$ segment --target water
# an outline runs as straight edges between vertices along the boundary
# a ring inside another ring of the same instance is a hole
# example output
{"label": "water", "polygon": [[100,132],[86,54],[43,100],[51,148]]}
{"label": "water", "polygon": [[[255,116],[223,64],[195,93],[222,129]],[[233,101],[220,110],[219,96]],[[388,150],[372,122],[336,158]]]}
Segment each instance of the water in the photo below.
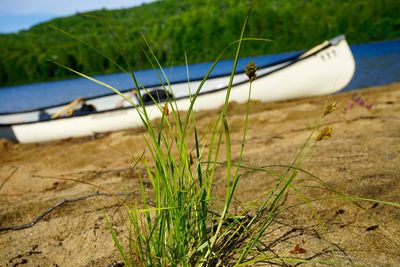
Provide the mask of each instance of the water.
{"label": "water", "polygon": [[[109,94],[110,90],[97,84],[82,78],[71,79],[0,88],[0,113],[21,111],[54,105],[71,101],[79,97],[90,97]],[[356,72],[350,84],[344,89],[345,91],[372,86],[382,85],[394,82],[400,81],[400,40],[353,45],[351,47],[356,63]],[[128,74],[122,73],[97,76],[95,78],[109,84],[122,91],[128,90],[134,87],[133,83]],[[247,58],[244,58],[239,61],[238,70],[244,69],[245,65],[251,60],[255,61],[258,66],[263,65],[287,58],[298,53],[298,52],[293,52]],[[158,83],[158,79],[155,71],[151,70],[136,71],[137,80],[146,87],[150,87]],[[187,81],[186,66],[167,67],[165,70],[170,81]],[[202,78],[212,63],[202,63],[200,64],[194,64],[189,66],[190,79]],[[215,70],[211,75],[219,75],[229,72],[233,61],[228,60],[219,62]]]}
{"label": "water", "polygon": [[400,40],[396,40],[392,41],[388,41],[365,44],[350,45],[356,62],[356,71],[354,77],[347,87],[342,90],[346,91],[373,86],[378,86],[400,81]]}

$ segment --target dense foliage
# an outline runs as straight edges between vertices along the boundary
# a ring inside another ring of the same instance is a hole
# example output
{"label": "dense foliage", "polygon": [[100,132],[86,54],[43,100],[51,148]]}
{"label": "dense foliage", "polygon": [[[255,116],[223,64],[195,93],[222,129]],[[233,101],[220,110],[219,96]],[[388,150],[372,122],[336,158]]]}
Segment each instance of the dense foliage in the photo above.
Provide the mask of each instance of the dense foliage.
{"label": "dense foliage", "polygon": [[[52,59],[79,71],[89,74],[108,73],[120,71],[105,58],[81,43],[49,26],[55,26],[83,40],[125,67],[124,55],[136,70],[150,66],[141,48],[143,44],[141,33],[146,37],[161,63],[169,65],[184,63],[184,52],[186,52],[190,63],[213,60],[223,47],[238,37],[250,0],[163,0],[133,8],[113,11],[103,10],[56,19],[37,25],[26,31],[22,31],[16,34],[0,34],[0,85],[34,82],[71,76],[70,72],[57,66],[46,59]],[[400,38],[400,18],[397,13],[400,8],[400,1],[396,0],[268,0],[260,0],[251,16],[246,36],[274,39],[272,43],[247,42],[241,55],[258,55],[306,48],[339,34],[346,34],[350,43],[355,43]],[[227,53],[225,58],[232,58],[233,54]]]}

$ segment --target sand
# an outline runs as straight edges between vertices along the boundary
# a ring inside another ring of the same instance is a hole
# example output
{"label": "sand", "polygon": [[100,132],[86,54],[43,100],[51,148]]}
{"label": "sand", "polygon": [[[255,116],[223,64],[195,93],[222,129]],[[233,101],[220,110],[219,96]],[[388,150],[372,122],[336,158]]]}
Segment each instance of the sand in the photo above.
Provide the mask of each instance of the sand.
{"label": "sand", "polygon": [[[52,206],[60,202],[86,196],[98,192],[132,192],[138,190],[137,171],[144,171],[140,165],[135,171],[130,171],[134,161],[139,157],[145,148],[142,128],[99,136],[37,144],[16,144],[0,139],[0,228],[29,223]],[[328,190],[312,187],[316,183],[303,174],[296,178],[294,185],[297,190],[291,189],[284,204],[287,208],[279,214],[277,220],[263,238],[271,250],[283,257],[295,257],[301,259],[314,259],[304,266],[400,266],[400,208],[379,203],[341,199]],[[400,203],[400,83],[361,90],[356,92],[367,103],[372,104],[372,110],[356,104],[351,110],[346,110],[351,101],[353,91],[332,96],[338,103],[338,109],[329,115],[325,124],[334,126],[333,138],[317,143],[307,157],[302,168],[319,177],[332,188],[345,194],[384,201]],[[0,266],[106,266],[120,259],[106,224],[104,210],[111,216],[115,229],[123,235],[126,231],[125,210],[119,203],[126,197],[102,195],[73,202],[66,202],[45,216],[33,226],[19,230],[0,231]],[[250,166],[262,166],[274,164],[290,164],[307,137],[313,124],[323,112],[329,97],[318,97],[274,103],[251,102],[248,136],[243,164]],[[242,177],[235,200],[236,208],[270,190],[276,179],[261,172]],[[229,106],[229,122],[232,133],[233,151],[237,154],[242,134],[245,106],[233,103]],[[208,126],[219,110],[197,113],[200,134],[206,134]],[[222,173],[215,182],[216,198],[223,197],[224,177]]]}

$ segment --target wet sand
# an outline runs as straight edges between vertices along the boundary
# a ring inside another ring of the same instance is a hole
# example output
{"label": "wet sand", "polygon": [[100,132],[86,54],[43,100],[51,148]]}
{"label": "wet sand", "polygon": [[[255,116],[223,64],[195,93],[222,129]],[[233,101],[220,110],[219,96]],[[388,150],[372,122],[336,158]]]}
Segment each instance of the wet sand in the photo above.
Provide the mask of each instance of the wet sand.
{"label": "wet sand", "polygon": [[[105,266],[120,259],[104,219],[104,208],[112,218],[115,228],[122,234],[126,231],[125,210],[119,204],[127,197],[119,195],[90,197],[86,199],[76,199],[100,192],[112,193],[137,191],[138,187],[136,172],[144,170],[141,166],[131,171],[134,162],[145,150],[142,128],[99,136],[37,144],[15,144],[0,139],[0,228],[28,223],[55,204],[68,200],[31,227],[25,229],[0,232],[0,266]],[[342,199],[328,190],[316,188],[316,182],[303,174],[296,178],[294,188],[290,190],[285,202],[287,209],[278,214],[277,220],[264,237],[269,249],[284,257],[293,257],[316,260],[304,266],[325,266],[329,263],[338,266],[400,266],[400,209],[388,205]],[[373,105],[371,109],[355,104],[351,111],[344,112],[351,101],[353,92],[342,93],[331,97],[338,102],[338,109],[327,118],[326,125],[332,125],[334,129],[333,137],[329,140],[318,142],[306,159],[302,168],[321,178],[330,187],[345,194],[400,203],[400,83],[357,91],[362,100]],[[323,111],[329,97],[318,97],[273,103],[251,102],[248,134],[243,164],[254,167],[276,164],[290,164],[310,132],[310,128]],[[275,178],[262,173],[254,173],[241,178],[234,205],[239,208],[270,189],[274,184]],[[232,134],[233,152],[237,154],[242,136],[245,105],[231,103],[229,109],[229,123]],[[219,110],[197,113],[197,121],[202,134],[207,134],[207,128]],[[215,195],[223,199],[224,178],[222,174],[215,182]],[[305,249],[298,254],[292,254],[296,245]]]}

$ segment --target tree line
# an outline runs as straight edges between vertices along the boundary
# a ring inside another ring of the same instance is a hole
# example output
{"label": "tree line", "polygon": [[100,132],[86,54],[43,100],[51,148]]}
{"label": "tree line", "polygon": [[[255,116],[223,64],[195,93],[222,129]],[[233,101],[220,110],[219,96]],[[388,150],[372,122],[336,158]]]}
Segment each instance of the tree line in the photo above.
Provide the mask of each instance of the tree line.
{"label": "tree line", "polygon": [[[52,60],[89,75],[121,72],[120,68],[114,65],[109,59],[124,69],[128,69],[128,61],[133,69],[149,68],[151,64],[147,57],[148,53],[142,35],[146,38],[157,58],[164,65],[185,64],[185,52],[190,63],[202,62],[213,60],[226,45],[238,38],[247,11],[252,1],[248,0],[163,0],[132,8],[117,10],[100,10],[52,20],[14,34],[0,34],[0,86],[65,78],[73,76],[71,72],[56,65],[47,59]],[[246,42],[241,56],[257,55],[304,49],[340,34],[346,34],[350,43],[357,43],[400,38],[400,20],[398,14],[400,7],[400,0],[284,0],[259,0],[250,16],[246,37],[268,38],[273,42]],[[223,58],[233,58],[234,49],[228,50]],[[95,52],[92,48],[101,51],[102,55]]]}

